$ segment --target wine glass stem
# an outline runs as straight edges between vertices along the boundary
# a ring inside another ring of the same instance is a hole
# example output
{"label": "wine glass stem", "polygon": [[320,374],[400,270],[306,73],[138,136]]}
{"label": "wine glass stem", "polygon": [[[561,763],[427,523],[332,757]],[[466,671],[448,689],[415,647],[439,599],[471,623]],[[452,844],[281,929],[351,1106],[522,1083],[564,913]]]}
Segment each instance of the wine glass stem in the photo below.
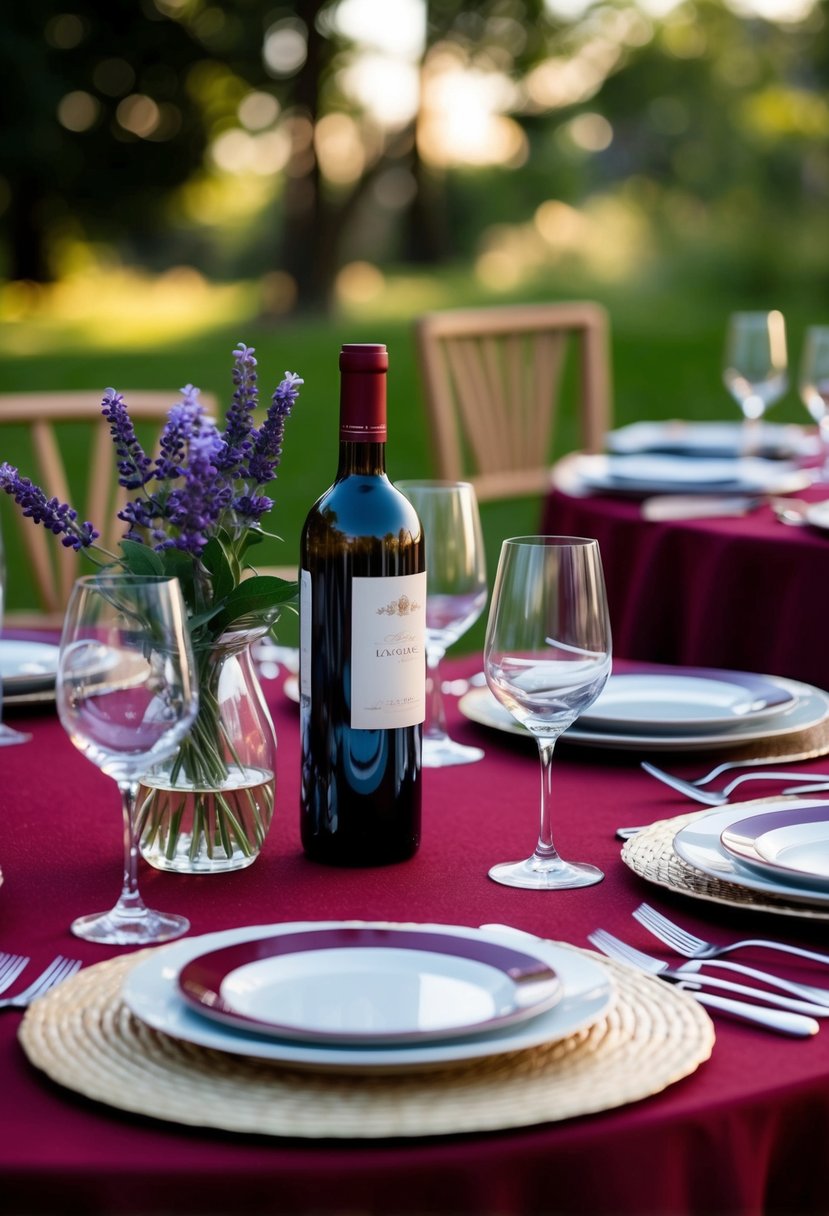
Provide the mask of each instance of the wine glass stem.
{"label": "wine glass stem", "polygon": [[427,695],[425,736],[434,740],[442,740],[448,738],[446,718],[442,687],[441,663],[445,655],[445,649],[427,646]]}
{"label": "wine glass stem", "polygon": [[540,759],[541,775],[540,822],[539,838],[535,851],[535,857],[549,861],[559,861],[559,856],[553,842],[551,820],[552,794],[552,761],[557,736],[537,739]]}
{"label": "wine glass stem", "polygon": [[131,916],[145,912],[146,908],[138,888],[139,834],[136,825],[136,806],[139,787],[139,782],[118,782],[122,801],[124,851],[124,871],[122,891],[113,913]]}
{"label": "wine glass stem", "polygon": [[829,414],[820,417],[819,425],[819,433],[821,448],[821,474],[822,480],[829,481]]}

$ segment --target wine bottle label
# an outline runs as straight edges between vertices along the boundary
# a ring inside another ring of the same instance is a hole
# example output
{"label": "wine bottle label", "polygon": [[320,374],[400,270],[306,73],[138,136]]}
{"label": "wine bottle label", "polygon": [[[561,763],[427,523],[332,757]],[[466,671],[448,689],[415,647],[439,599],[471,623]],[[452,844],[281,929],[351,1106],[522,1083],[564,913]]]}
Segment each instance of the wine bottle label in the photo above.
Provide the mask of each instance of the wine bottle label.
{"label": "wine bottle label", "polygon": [[384,729],[414,726],[425,720],[425,646],[426,572],[418,574],[377,578],[354,577],[352,581],[351,717],[352,729]]}

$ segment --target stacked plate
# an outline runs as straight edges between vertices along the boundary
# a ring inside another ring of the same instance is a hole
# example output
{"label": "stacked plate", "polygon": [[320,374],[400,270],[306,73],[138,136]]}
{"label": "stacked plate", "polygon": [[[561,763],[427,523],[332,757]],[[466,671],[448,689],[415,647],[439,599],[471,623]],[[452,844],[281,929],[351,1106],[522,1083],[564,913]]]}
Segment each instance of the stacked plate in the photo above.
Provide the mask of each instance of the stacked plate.
{"label": "stacked plate", "polygon": [[679,830],[673,838],[673,848],[682,860],[708,876],[735,884],[752,892],[784,898],[791,903],[829,909],[829,801],[816,799],[793,800],[789,798],[764,802],[751,807],[732,805],[699,817]]}
{"label": "stacked plate", "polygon": [[[610,432],[606,437],[607,449],[614,454],[640,454],[645,453],[715,458],[734,458],[740,454],[744,437],[743,427],[740,422],[716,421],[695,422],[680,420],[640,421]],[[819,437],[798,425],[760,422],[755,439],[755,449],[758,455],[768,459],[794,459],[818,454],[820,449]]]}
{"label": "stacked plate", "polygon": [[2,679],[3,704],[8,707],[33,705],[53,701],[59,650],[57,646],[40,642],[8,639],[0,639],[0,675]]}
{"label": "stacked plate", "polygon": [[[562,736],[567,743],[616,749],[673,751],[726,749],[808,730],[829,719],[829,695],[818,688],[780,677],[722,670],[678,667],[611,675],[601,695]],[[487,688],[475,688],[460,699],[459,709],[469,719],[494,728],[520,734],[527,733],[497,701]]]}
{"label": "stacked plate", "polygon": [[560,1040],[593,1024],[610,1009],[613,985],[603,965],[582,953],[513,933],[456,926],[325,922],[299,922],[228,930],[182,941],[155,952],[129,972],[121,996],[134,1015],[153,1028],[179,1040],[233,1054],[323,1070],[385,1073],[476,1060]]}
{"label": "stacked plate", "polygon": [[685,494],[783,494],[802,489],[810,483],[810,475],[792,463],[760,457],[714,457],[645,453],[597,455],[579,454],[569,460],[556,478],[564,491],[578,493],[599,491],[632,496],[678,492]]}

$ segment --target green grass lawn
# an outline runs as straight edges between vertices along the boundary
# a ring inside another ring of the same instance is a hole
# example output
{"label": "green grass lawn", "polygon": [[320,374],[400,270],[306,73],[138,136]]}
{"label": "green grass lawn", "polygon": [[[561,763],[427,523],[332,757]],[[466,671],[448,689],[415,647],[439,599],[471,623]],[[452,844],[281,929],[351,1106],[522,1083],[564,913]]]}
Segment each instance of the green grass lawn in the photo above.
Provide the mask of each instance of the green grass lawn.
{"label": "green grass lawn", "polygon": [[[383,302],[334,318],[259,319],[256,290],[249,286],[203,294],[203,322],[193,301],[182,305],[178,314],[162,314],[157,298],[148,294],[142,313],[140,290],[130,298],[129,315],[120,317],[117,301],[104,300],[76,311],[31,310],[0,324],[0,392],[46,389],[88,389],[98,397],[109,384],[125,392],[131,387],[171,389],[171,405],[177,388],[188,381],[214,393],[226,404],[231,394],[231,350],[240,339],[258,350],[261,396],[264,402],[287,368],[306,378],[302,396],[288,425],[281,469],[272,490],[277,505],[267,524],[284,539],[268,548],[264,560],[286,565],[296,560],[299,534],[307,509],[332,480],[337,461],[338,349],[343,341],[383,341],[390,351],[388,469],[392,478],[433,476],[429,439],[414,358],[411,319],[426,309],[498,301],[475,290],[465,273],[448,271],[438,279],[426,276],[392,279]],[[793,283],[789,298],[745,302],[727,289],[690,292],[673,285],[666,277],[641,283],[607,284],[537,282],[514,299],[593,298],[605,303],[611,318],[615,423],[621,424],[641,418],[729,418],[737,415],[719,379],[726,314],[739,307],[781,307],[787,315],[792,357],[796,356],[805,324],[821,319]],[[502,538],[538,529],[539,502],[530,500],[483,507],[489,569],[493,575]],[[34,603],[10,501],[3,496],[0,513],[7,551],[9,609]],[[32,472],[19,435],[10,428],[0,441],[0,458]],[[805,416],[793,389],[772,413],[778,420],[803,420]],[[559,452],[576,446],[575,417],[567,413],[560,423]],[[483,621],[458,646],[466,651],[480,646]],[[293,640],[294,624],[284,622],[285,641]],[[82,469],[85,454],[79,448],[73,460]],[[159,323],[154,331],[149,324],[155,309]],[[82,510],[82,490],[74,503]]]}

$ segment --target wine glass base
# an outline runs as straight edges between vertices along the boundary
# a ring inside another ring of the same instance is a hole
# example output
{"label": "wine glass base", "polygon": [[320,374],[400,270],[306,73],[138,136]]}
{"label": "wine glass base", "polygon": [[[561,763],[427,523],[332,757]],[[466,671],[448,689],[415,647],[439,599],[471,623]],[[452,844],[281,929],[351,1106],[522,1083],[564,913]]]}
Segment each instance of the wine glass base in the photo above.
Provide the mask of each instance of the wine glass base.
{"label": "wine glass base", "polygon": [[0,724],[0,746],[9,746],[29,742],[32,738],[31,734],[16,730],[4,724]]}
{"label": "wine glass base", "polygon": [[553,859],[542,859],[534,856],[522,862],[501,863],[492,867],[489,871],[489,877],[501,884],[518,888],[543,890],[572,889],[593,885],[603,880],[605,874],[596,867],[586,863],[570,863],[559,858]]}
{"label": "wine glass base", "polygon": [[134,946],[151,945],[173,940],[187,933],[190,928],[190,921],[181,915],[161,913],[148,909],[142,914],[127,918],[112,911],[98,914],[90,914],[77,918],[70,926],[74,935],[85,940],[110,945]]}
{"label": "wine glass base", "polygon": [[424,735],[422,749],[422,766],[426,768],[432,768],[473,763],[482,759],[486,753],[480,748],[460,744],[447,737],[430,739]]}

